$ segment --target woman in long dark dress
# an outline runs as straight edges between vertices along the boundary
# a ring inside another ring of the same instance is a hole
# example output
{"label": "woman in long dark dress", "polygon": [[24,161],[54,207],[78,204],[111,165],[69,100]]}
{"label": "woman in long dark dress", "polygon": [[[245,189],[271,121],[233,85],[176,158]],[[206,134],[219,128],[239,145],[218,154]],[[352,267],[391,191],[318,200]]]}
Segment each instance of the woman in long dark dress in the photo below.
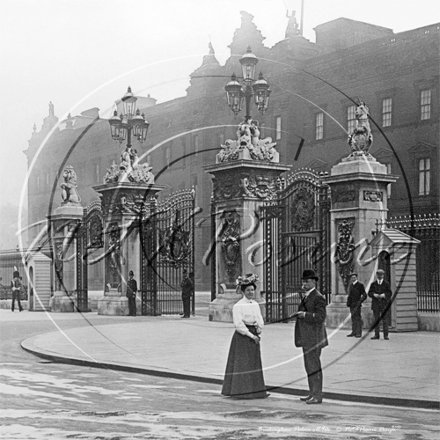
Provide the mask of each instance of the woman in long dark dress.
{"label": "woman in long dark dress", "polygon": [[266,391],[263,375],[260,348],[260,336],[264,323],[259,304],[253,299],[255,294],[256,286],[258,279],[257,275],[250,274],[243,277],[239,277],[237,283],[243,294],[243,298],[236,303],[233,307],[233,320],[236,329],[232,339],[228,358],[222,392],[223,395],[241,399],[249,399],[264,398],[269,395]]}

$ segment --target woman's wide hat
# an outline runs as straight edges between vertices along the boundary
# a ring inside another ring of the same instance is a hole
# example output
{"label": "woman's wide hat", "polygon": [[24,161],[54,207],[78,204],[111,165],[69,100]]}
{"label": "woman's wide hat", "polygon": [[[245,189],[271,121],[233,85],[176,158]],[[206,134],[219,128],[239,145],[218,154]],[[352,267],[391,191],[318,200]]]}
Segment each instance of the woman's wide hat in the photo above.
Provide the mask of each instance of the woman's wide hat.
{"label": "woman's wide hat", "polygon": [[242,276],[239,276],[236,281],[236,287],[241,286],[239,287],[250,285],[256,285],[259,279],[258,275],[250,273]]}
{"label": "woman's wide hat", "polygon": [[316,275],[314,270],[310,269],[306,269],[305,271],[304,269],[302,276],[302,280],[310,279],[314,279],[314,280],[318,281],[319,278]]}

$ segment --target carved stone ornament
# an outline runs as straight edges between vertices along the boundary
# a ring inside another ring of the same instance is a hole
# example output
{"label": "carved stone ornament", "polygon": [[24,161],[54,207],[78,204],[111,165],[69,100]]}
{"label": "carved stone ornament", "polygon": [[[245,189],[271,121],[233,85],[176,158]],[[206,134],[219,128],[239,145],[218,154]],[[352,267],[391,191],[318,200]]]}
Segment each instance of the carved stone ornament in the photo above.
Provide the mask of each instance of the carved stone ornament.
{"label": "carved stone ornament", "polygon": [[258,121],[250,119],[242,122],[238,127],[237,134],[237,140],[226,140],[224,145],[221,145],[221,150],[216,157],[216,162],[219,163],[233,161],[241,159],[279,163],[279,153],[275,150],[276,143],[272,141],[271,136],[260,140],[260,131],[258,127]]}
{"label": "carved stone ornament", "polygon": [[120,190],[111,194],[105,194],[102,198],[102,211],[106,217],[109,213],[114,214],[134,214],[143,218],[150,212],[150,196],[146,201],[145,196],[145,191],[140,190],[137,194],[132,192],[127,193],[123,190]]}
{"label": "carved stone ornament", "polygon": [[216,201],[227,200],[244,196],[266,200],[272,200],[276,199],[278,189],[279,191],[278,179],[274,177],[270,177],[254,173],[256,172],[240,173],[232,170],[228,172],[213,178],[213,196]]}
{"label": "carved stone ornament", "polygon": [[383,193],[380,191],[364,191],[364,201],[377,202],[382,202],[383,200]]}
{"label": "carved stone ornament", "polygon": [[88,246],[90,248],[99,248],[103,247],[103,228],[102,217],[98,214],[94,214],[90,219],[88,225],[88,235],[89,239]]}
{"label": "carved stone ornament", "polygon": [[345,203],[354,201],[356,197],[356,192],[353,190],[348,190],[344,191],[336,191],[335,194],[335,202],[338,202]]}
{"label": "carved stone ornament", "polygon": [[225,267],[227,278],[229,283],[234,283],[241,271],[241,266],[240,251],[241,247],[240,242],[240,219],[238,213],[234,210],[225,212],[222,217],[223,225],[222,231],[219,238],[220,239],[221,253]]}
{"label": "carved stone ornament", "polygon": [[291,208],[291,229],[295,231],[305,231],[313,229],[313,225],[315,216],[315,201],[314,194],[308,191],[304,188],[300,188],[295,194],[292,199]]}
{"label": "carved stone ornament", "polygon": [[351,160],[356,160],[360,155],[370,160],[375,160],[369,151],[373,142],[373,138],[369,122],[369,110],[364,102],[360,102],[355,112],[356,122],[355,128],[353,130],[349,135],[348,139],[348,143],[351,148],[352,152],[344,161]]}
{"label": "carved stone ornament", "polygon": [[350,275],[354,269],[354,249],[355,251],[354,239],[352,232],[355,223],[354,219],[343,219],[341,223],[338,224],[338,240],[335,253],[335,263],[336,263],[346,291],[347,291],[350,279]]}
{"label": "carved stone ornament", "polygon": [[54,288],[58,291],[62,291],[63,281],[63,241],[61,240],[57,240],[55,247],[55,276],[56,288]]}
{"label": "carved stone ornament", "polygon": [[246,176],[242,178],[242,186],[246,195],[251,197],[255,197],[266,200],[274,200],[277,196],[277,191],[278,187],[276,178],[257,175],[253,176]]}
{"label": "carved stone ornament", "polygon": [[117,288],[120,283],[121,254],[120,245],[120,231],[118,226],[115,222],[109,226],[109,231],[108,252],[106,257],[107,271],[106,271],[109,277],[108,281],[112,288]]}
{"label": "carved stone ornament", "polygon": [[163,230],[159,230],[159,254],[162,261],[170,263],[174,267],[179,267],[188,263],[188,259],[191,253],[190,236],[190,231],[185,230],[183,226],[176,221],[171,226]]}
{"label": "carved stone ornament", "polygon": [[233,172],[230,172],[218,177],[219,178],[213,178],[213,196],[215,200],[227,200],[232,198],[236,198],[242,196],[243,190],[240,179],[240,176]]}
{"label": "carved stone ornament", "polygon": [[130,182],[146,184],[154,184],[154,176],[148,163],[142,164],[138,163],[139,159],[136,151],[130,147],[127,147],[121,155],[121,162],[119,166],[113,164],[108,168],[105,176],[104,177],[104,183]]}
{"label": "carved stone ornament", "polygon": [[81,199],[78,193],[77,188],[77,176],[72,166],[67,166],[63,173],[63,182],[60,186],[61,188],[61,193],[62,201],[61,205],[80,205]]}

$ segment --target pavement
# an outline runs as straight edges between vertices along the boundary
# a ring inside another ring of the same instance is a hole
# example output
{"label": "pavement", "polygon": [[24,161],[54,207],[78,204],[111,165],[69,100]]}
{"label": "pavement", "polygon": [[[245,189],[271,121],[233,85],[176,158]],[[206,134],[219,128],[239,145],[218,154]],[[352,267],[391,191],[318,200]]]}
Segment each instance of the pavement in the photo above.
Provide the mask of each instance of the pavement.
{"label": "pavement", "polygon": [[[44,316],[53,321],[56,331],[38,335],[22,341],[22,348],[36,355],[53,361],[210,383],[217,385],[220,393],[230,344],[234,329],[232,323],[208,322],[207,306],[196,308],[196,315],[186,320],[177,315],[165,316],[110,317],[98,315],[94,312],[82,314],[78,313],[69,314],[34,312],[12,313],[6,310],[0,310],[0,319],[29,320]],[[390,333],[390,340],[370,340],[371,335],[366,331],[361,339],[347,338],[348,330],[327,328],[330,345],[324,349],[321,356],[324,376],[324,399],[421,408],[440,409],[440,334],[428,332]],[[301,396],[306,395],[308,389],[301,349],[295,347],[293,340],[294,323],[267,324],[263,331],[261,345],[265,381],[270,394],[274,392]],[[63,329],[62,320],[71,319],[73,314],[76,319],[86,320],[88,324],[77,328]]]}

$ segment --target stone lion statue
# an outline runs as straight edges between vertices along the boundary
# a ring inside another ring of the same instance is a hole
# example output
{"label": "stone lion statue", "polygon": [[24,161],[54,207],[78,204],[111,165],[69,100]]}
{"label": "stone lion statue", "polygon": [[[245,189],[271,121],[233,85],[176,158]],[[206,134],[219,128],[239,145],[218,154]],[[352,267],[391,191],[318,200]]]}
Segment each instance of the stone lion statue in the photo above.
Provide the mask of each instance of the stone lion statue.
{"label": "stone lion statue", "polygon": [[62,205],[69,204],[80,204],[81,199],[77,191],[77,177],[75,172],[72,166],[67,166],[63,173],[63,178],[64,182],[60,184],[61,189]]}

